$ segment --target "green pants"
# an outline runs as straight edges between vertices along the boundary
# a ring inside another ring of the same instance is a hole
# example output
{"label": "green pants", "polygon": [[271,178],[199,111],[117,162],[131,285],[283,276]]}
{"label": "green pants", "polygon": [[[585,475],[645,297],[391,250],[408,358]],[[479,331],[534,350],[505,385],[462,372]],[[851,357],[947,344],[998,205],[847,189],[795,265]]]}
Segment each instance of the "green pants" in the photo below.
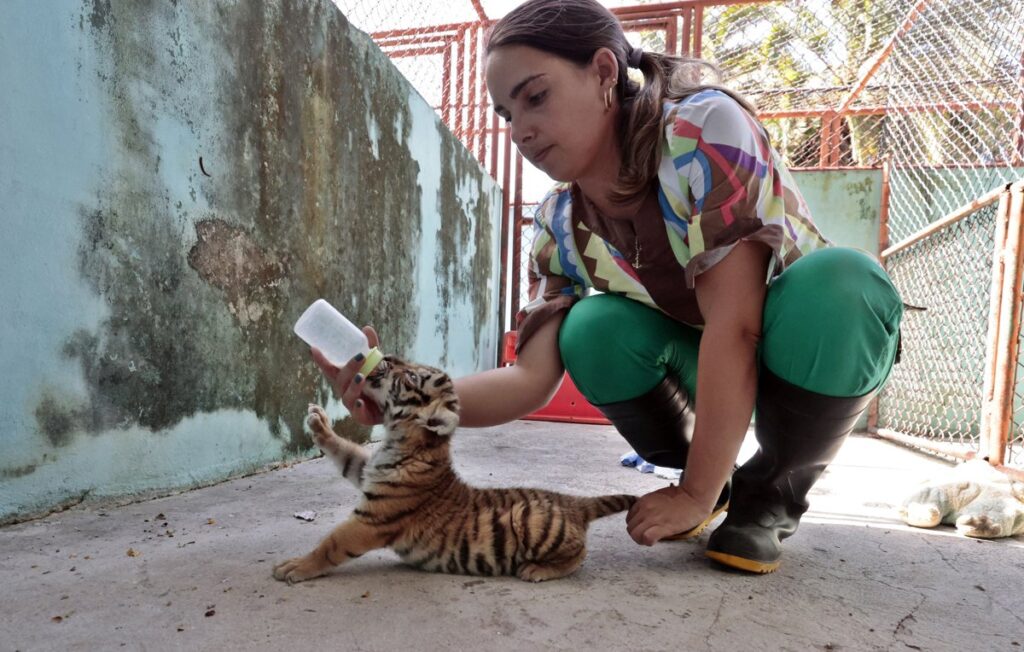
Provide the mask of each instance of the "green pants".
{"label": "green pants", "polygon": [[[879,388],[888,377],[896,356],[903,308],[900,297],[883,269],[868,255],[853,249],[835,247],[816,251],[798,259],[773,281],[766,295],[758,356],[761,364],[782,379],[807,390],[832,397],[859,397]],[[627,400],[647,393],[669,373],[675,375],[696,400],[697,361],[702,331],[678,322],[660,312],[623,297],[604,294],[587,297],[573,306],[559,331],[560,352],[567,371],[583,395],[595,406]]]}

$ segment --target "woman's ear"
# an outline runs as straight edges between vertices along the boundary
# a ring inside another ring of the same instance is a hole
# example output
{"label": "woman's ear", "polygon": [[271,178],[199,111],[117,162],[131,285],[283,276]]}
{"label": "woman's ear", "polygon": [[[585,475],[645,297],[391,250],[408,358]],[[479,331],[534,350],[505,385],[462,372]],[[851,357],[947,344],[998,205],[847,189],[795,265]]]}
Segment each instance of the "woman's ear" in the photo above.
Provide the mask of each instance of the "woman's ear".
{"label": "woman's ear", "polygon": [[619,65],[614,53],[608,47],[601,47],[594,54],[591,61],[591,65],[598,76],[601,87],[605,88],[613,86],[617,83],[619,72]]}

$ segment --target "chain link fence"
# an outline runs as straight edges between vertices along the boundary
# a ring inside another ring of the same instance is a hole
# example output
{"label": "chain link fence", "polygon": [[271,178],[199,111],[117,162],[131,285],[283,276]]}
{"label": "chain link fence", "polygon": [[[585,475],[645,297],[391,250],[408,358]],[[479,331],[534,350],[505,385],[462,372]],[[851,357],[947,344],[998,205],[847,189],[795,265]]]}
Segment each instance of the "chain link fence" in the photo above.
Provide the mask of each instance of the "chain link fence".
{"label": "chain link fence", "polygon": [[895,366],[878,406],[878,424],[883,428],[932,441],[947,443],[949,453],[963,455],[976,449],[979,441],[986,354],[985,328],[992,298],[990,291],[994,248],[995,206],[990,206],[911,248],[889,257],[886,267],[906,303],[926,310],[906,309],[902,329],[903,349],[900,363]]}
{"label": "chain link fence", "polygon": [[[994,189],[1024,177],[1024,0],[881,0],[691,1],[660,3],[626,0],[605,2],[623,21],[630,41],[649,50],[693,53],[719,65],[724,82],[754,102],[775,146],[794,170],[882,169],[882,249],[909,238]],[[991,318],[993,268],[1002,254],[993,236],[998,223],[993,203],[884,258],[907,303],[925,310],[908,310],[904,325],[904,353],[877,405],[877,427],[960,457],[978,451],[986,369],[986,325]],[[449,2],[397,0],[334,0],[354,25],[368,32],[504,189],[507,247],[506,320],[524,303],[531,214],[550,182],[515,153],[505,129],[490,110],[481,54],[486,28],[519,0],[456,0]],[[1006,460],[1024,467],[1024,391],[1014,382],[1011,437]]]}

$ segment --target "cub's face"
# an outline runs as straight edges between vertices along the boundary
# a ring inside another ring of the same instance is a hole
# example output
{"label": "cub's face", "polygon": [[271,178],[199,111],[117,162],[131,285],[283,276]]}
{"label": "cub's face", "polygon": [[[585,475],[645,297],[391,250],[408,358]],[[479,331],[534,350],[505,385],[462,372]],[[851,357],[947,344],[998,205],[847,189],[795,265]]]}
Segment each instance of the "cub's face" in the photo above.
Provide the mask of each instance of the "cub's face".
{"label": "cub's face", "polygon": [[406,362],[393,356],[386,356],[367,377],[363,393],[376,402],[382,413],[385,426],[391,429],[418,426],[442,436],[450,436],[457,426],[459,406],[452,382],[447,374],[436,368]]}

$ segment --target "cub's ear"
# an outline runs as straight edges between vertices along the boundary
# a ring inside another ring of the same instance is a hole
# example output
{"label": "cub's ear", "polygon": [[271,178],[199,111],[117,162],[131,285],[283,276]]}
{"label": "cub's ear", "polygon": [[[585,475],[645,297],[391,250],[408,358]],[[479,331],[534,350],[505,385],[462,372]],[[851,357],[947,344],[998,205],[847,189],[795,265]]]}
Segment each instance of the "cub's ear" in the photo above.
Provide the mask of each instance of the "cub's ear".
{"label": "cub's ear", "polygon": [[433,432],[439,436],[451,436],[459,424],[459,406],[457,398],[450,395],[439,397],[423,410],[419,411],[416,421],[422,427]]}

